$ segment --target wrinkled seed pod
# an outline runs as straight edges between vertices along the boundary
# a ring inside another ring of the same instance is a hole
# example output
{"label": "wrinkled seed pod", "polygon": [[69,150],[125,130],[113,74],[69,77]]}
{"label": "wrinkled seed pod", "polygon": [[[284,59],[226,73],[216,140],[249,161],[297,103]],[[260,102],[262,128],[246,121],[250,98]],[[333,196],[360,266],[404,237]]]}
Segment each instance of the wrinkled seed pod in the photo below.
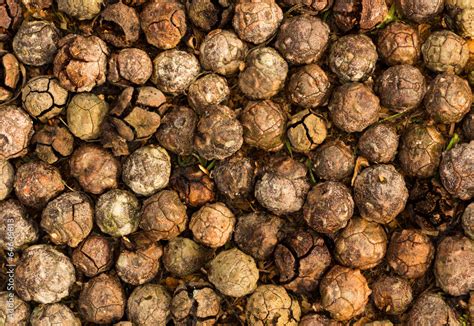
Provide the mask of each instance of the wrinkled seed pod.
{"label": "wrinkled seed pod", "polygon": [[445,189],[453,196],[462,200],[469,200],[474,197],[474,166],[472,163],[474,159],[474,140],[469,143],[462,143],[457,145],[452,149],[443,153],[439,169],[440,178]]}
{"label": "wrinkled seed pod", "polygon": [[335,140],[333,141],[328,141],[317,148],[313,155],[313,168],[315,175],[322,179],[332,181],[339,181],[351,175],[353,171],[355,158],[354,154],[350,147],[339,140]]}
{"label": "wrinkled seed pod", "polygon": [[24,111],[17,107],[13,106],[4,106],[0,111],[0,159],[3,160],[24,156],[28,151],[27,147],[33,134],[33,122],[29,116]]}
{"label": "wrinkled seed pod", "polygon": [[136,197],[131,193],[125,190],[115,189],[107,192],[100,196],[96,204],[95,222],[99,227],[101,231],[114,237],[119,237],[127,235],[136,231],[139,224],[139,214],[140,204]]}
{"label": "wrinkled seed pod", "polygon": [[423,60],[427,68],[435,72],[460,73],[463,69],[468,61],[469,57],[469,48],[467,42],[462,38],[453,32],[446,30],[436,31],[431,34],[425,42],[422,47]]}
{"label": "wrinkled seed pod", "polygon": [[127,303],[127,313],[133,324],[137,326],[156,325],[165,325],[169,319],[170,315],[171,296],[163,286],[156,284],[147,284],[142,286],[136,287],[129,297]]}
{"label": "wrinkled seed pod", "polygon": [[[1,291],[0,294],[0,324],[4,325],[27,326],[29,321],[30,315],[30,309],[29,305],[13,293],[5,291]],[[13,309],[13,315],[11,312]]]}
{"label": "wrinkled seed pod", "polygon": [[354,211],[354,202],[350,191],[343,183],[328,181],[319,183],[310,190],[307,196],[303,210],[304,218],[309,226],[318,232],[328,234],[332,234],[345,227],[352,216]]}
{"label": "wrinkled seed pod", "polygon": [[443,10],[444,4],[444,0],[395,0],[398,9],[402,16],[416,23],[426,22],[431,20]]}
{"label": "wrinkled seed pod", "polygon": [[70,291],[76,280],[74,267],[68,257],[55,249],[49,245],[41,244],[28,247],[23,253],[16,267],[15,276],[15,289],[18,295],[25,301],[32,301],[45,304],[58,302],[62,299],[68,296]]}
{"label": "wrinkled seed pod", "polygon": [[192,207],[199,207],[209,202],[214,201],[216,196],[214,183],[210,176],[206,173],[197,165],[193,165],[185,167],[179,167],[175,169],[170,179],[170,185],[174,190],[178,192],[179,198],[186,204]]}
{"label": "wrinkled seed pod", "polygon": [[299,326],[342,326],[343,324],[337,321],[331,319],[321,314],[311,313],[302,317],[300,321]]}
{"label": "wrinkled seed pod", "polygon": [[222,102],[229,96],[230,92],[226,79],[220,75],[214,74],[208,74],[193,81],[189,87],[187,94],[188,101],[192,108],[199,114],[203,114],[208,106],[220,104]]}
{"label": "wrinkled seed pod", "polygon": [[32,311],[30,319],[31,326],[41,326],[60,325],[77,326],[81,326],[81,322],[79,318],[75,316],[73,311],[64,304],[56,303],[54,304],[42,305],[38,306]]}
{"label": "wrinkled seed pod", "polygon": [[233,297],[241,297],[252,293],[257,287],[257,282],[259,278],[259,271],[253,258],[245,254],[241,251],[235,248],[221,252],[209,263],[208,272],[208,279],[219,291],[225,295]]}
{"label": "wrinkled seed pod", "polygon": [[377,48],[380,55],[387,64],[392,66],[395,65],[407,64],[412,65],[416,63],[419,59],[421,54],[421,41],[417,30],[408,24],[399,21],[395,21],[380,31],[378,35],[377,43],[378,47]]}
{"label": "wrinkled seed pod", "polygon": [[[23,65],[19,62],[15,55],[4,50],[0,50],[0,56],[1,60],[0,65],[0,103],[10,100],[18,91],[17,86],[19,86],[20,80],[24,79],[25,77],[23,73],[24,69]],[[11,1],[16,1],[14,0],[8,0]]]}
{"label": "wrinkled seed pod", "polygon": [[140,32],[140,23],[138,15],[135,9],[120,2],[112,4],[109,4],[102,12],[99,19],[98,33],[103,40],[117,47],[129,47],[138,40]]}
{"label": "wrinkled seed pod", "polygon": [[444,291],[450,295],[455,296],[465,295],[474,290],[474,263],[474,241],[462,235],[445,237],[438,245],[434,266],[434,271],[437,283]]}
{"label": "wrinkled seed pod", "polygon": [[63,12],[79,20],[87,20],[91,19],[95,16],[100,13],[101,7],[103,3],[103,0],[58,0],[58,9]]}
{"label": "wrinkled seed pod", "polygon": [[338,235],[335,241],[335,255],[338,261],[343,265],[364,270],[377,266],[381,262],[385,255],[387,246],[387,236],[382,226],[379,224],[357,217],[350,220],[348,224]]}
{"label": "wrinkled seed pod", "polygon": [[277,30],[283,18],[283,13],[280,7],[276,4],[275,0],[264,0],[260,1],[246,0],[238,0],[235,7],[235,13],[233,19],[233,27],[242,40],[256,44],[262,43],[268,40]]}
{"label": "wrinkled seed pod", "polygon": [[[11,36],[16,29],[23,19],[22,15],[23,11],[20,1],[13,0],[9,0],[3,2],[0,7],[0,40],[3,41],[9,40]],[[22,1],[24,5],[28,8],[26,1]]]}
{"label": "wrinkled seed pod", "polygon": [[409,306],[413,299],[412,290],[409,281],[397,276],[388,276],[384,275],[375,281],[372,285],[372,296],[375,304],[381,311],[391,315],[395,315],[402,314]]}
{"label": "wrinkled seed pod", "polygon": [[329,34],[330,30],[328,25],[320,19],[314,16],[304,15],[287,18],[280,27],[277,39],[275,43],[276,48],[288,62],[295,64],[308,64],[318,61],[322,56],[327,46],[329,39]]}
{"label": "wrinkled seed pod", "polygon": [[361,216],[369,221],[385,224],[390,223],[398,214],[402,212],[405,207],[408,197],[408,191],[403,176],[395,169],[393,165],[389,165],[379,164],[366,168],[356,177],[354,185],[354,200]]}
{"label": "wrinkled seed pod", "polygon": [[153,67],[151,59],[145,51],[135,48],[127,48],[119,51],[119,52],[112,54],[109,60],[108,79],[110,82],[120,84],[126,84],[130,83],[136,85],[144,85],[152,75]]}
{"label": "wrinkled seed pod", "polygon": [[163,190],[148,198],[144,201],[140,215],[140,228],[147,232],[150,237],[156,241],[161,240],[169,240],[176,237],[186,229],[187,218],[186,211],[186,206],[181,202],[177,193],[171,190]]}
{"label": "wrinkled seed pod", "polygon": [[444,300],[441,294],[430,292],[425,292],[418,297],[408,314],[406,324],[407,326],[430,325],[441,325],[456,326],[460,324],[456,315],[452,309]]}
{"label": "wrinkled seed pod", "polygon": [[166,270],[175,276],[182,277],[195,273],[200,269],[212,258],[213,250],[209,248],[204,247],[190,239],[181,237],[177,237],[170,240],[165,247],[162,260]]}
{"label": "wrinkled seed pod", "polygon": [[308,9],[310,9],[314,11],[321,12],[328,8],[332,6],[333,2],[333,0],[283,0],[282,2],[287,5],[290,6],[300,5]]}
{"label": "wrinkled seed pod", "polygon": [[257,260],[267,260],[272,254],[276,245],[283,235],[283,230],[284,220],[276,216],[262,212],[253,212],[239,217],[234,233],[234,241],[242,251],[250,255]]}
{"label": "wrinkled seed pod", "polygon": [[395,158],[399,143],[399,136],[395,127],[389,124],[377,124],[367,129],[360,137],[358,143],[358,148],[361,154],[370,161],[377,163],[389,163]]}
{"label": "wrinkled seed pod", "polygon": [[474,240],[474,203],[470,203],[465,209],[462,216],[462,224],[464,231],[465,234],[472,240]]}
{"label": "wrinkled seed pod", "polygon": [[4,161],[0,161],[0,201],[5,199],[11,192],[13,188],[14,176],[15,172],[13,167],[11,163],[9,161],[5,160]]}
{"label": "wrinkled seed pod", "polygon": [[59,171],[57,168],[41,161],[31,161],[20,166],[17,170],[14,184],[15,194],[22,204],[37,209],[41,209],[52,199],[61,193],[65,187]]}
{"label": "wrinkled seed pod", "polygon": [[298,301],[290,296],[283,287],[275,285],[260,285],[248,299],[246,307],[246,319],[249,325],[275,325],[298,326],[301,313],[301,309]]}
{"label": "wrinkled seed pod", "polygon": [[[260,48],[256,48],[250,52],[246,59],[245,67],[239,75],[239,79],[238,83],[240,89],[248,98],[256,100],[261,99],[267,99],[275,95],[283,88],[288,71],[288,63],[279,55],[277,51],[270,47],[262,47]],[[270,1],[274,0],[266,0]]]}
{"label": "wrinkled seed pod", "polygon": [[389,265],[397,274],[406,278],[417,278],[423,276],[428,269],[434,256],[435,249],[429,237],[421,232],[422,231],[405,229],[405,230],[393,232],[387,252],[387,261]]}
{"label": "wrinkled seed pod", "polygon": [[41,226],[48,234],[52,242],[57,245],[66,244],[71,247],[76,247],[82,240],[86,238],[91,231],[93,226],[94,211],[91,200],[85,194],[78,192],[67,192],[50,201],[42,212],[41,221]]}
{"label": "wrinkled seed pod", "polygon": [[343,82],[354,82],[366,80],[374,71],[376,62],[378,57],[375,45],[373,43],[370,38],[363,34],[344,35],[332,44],[329,55],[329,65],[331,69],[339,78]]}
{"label": "wrinkled seed pod", "polygon": [[387,4],[390,4],[391,1],[386,2],[385,0],[335,0],[332,8],[334,24],[343,32],[347,32],[349,31],[358,25],[361,32],[372,30],[386,19],[388,12]]}
{"label": "wrinkled seed pod", "polygon": [[324,119],[308,110],[303,110],[290,117],[287,132],[287,137],[293,151],[306,153],[314,149],[325,140],[327,133],[326,123]]}
{"label": "wrinkled seed pod", "polygon": [[38,158],[49,164],[53,164],[60,159],[71,155],[73,151],[74,141],[74,136],[70,133],[68,129],[55,122],[53,125],[46,124],[42,126],[42,128],[35,132],[32,138],[32,143],[36,145],[35,152]]}
{"label": "wrinkled seed pod", "polygon": [[339,321],[346,321],[362,313],[364,310],[371,292],[365,278],[360,272],[360,270],[335,265],[323,278],[320,285],[320,289],[322,300],[322,307],[330,313],[331,317]]}
{"label": "wrinkled seed pod", "polygon": [[33,117],[38,118],[41,122],[45,122],[55,116],[59,115],[66,105],[68,97],[68,93],[58,82],[53,76],[39,76],[29,80],[22,90],[22,107]]}
{"label": "wrinkled seed pod", "polygon": [[24,246],[38,240],[39,236],[38,229],[36,222],[28,217],[25,209],[16,201],[12,199],[0,201],[0,225],[5,226],[0,229],[0,247],[4,250],[19,250]]}
{"label": "wrinkled seed pod", "polygon": [[287,88],[288,98],[294,103],[308,109],[317,107],[324,104],[327,100],[330,94],[331,88],[331,84],[325,71],[316,64],[310,64],[302,67],[297,70],[291,76]]}
{"label": "wrinkled seed pod", "polygon": [[273,152],[278,151],[284,147],[283,140],[285,131],[286,119],[286,114],[278,104],[270,100],[249,102],[240,115],[240,119],[243,129],[244,140],[246,144],[268,151]]}
{"label": "wrinkled seed pod", "polygon": [[100,235],[91,234],[72,252],[72,262],[77,269],[79,271],[83,273],[88,277],[92,277],[108,270],[113,266],[113,245],[108,239]]}
{"label": "wrinkled seed pod", "polygon": [[223,203],[218,202],[211,204],[207,204],[193,214],[189,223],[189,228],[193,234],[195,241],[212,248],[217,248],[223,246],[231,238],[236,220],[234,214]]}
{"label": "wrinkled seed pod", "polygon": [[320,279],[323,274],[330,265],[332,260],[331,255],[325,244],[324,239],[318,236],[314,232],[301,229],[290,234],[276,246],[274,254],[274,259],[276,267],[279,273],[279,282],[287,289],[299,294],[308,295],[314,292],[317,288]]}
{"label": "wrinkled seed pod", "polygon": [[[73,92],[87,92],[92,90],[95,86],[99,86],[105,83],[106,79],[107,57],[109,51],[105,42],[97,36],[84,36],[73,34],[69,34],[58,42],[59,49],[54,60],[54,75],[59,81],[62,87]],[[75,1],[83,1],[81,0],[72,0]]]}
{"label": "wrinkled seed pod", "polygon": [[470,111],[472,112],[468,113],[464,120],[462,127],[463,133],[467,140],[474,140],[474,111]]}
{"label": "wrinkled seed pod", "polygon": [[71,175],[77,179],[84,191],[94,194],[100,194],[109,189],[113,189],[118,187],[118,177],[120,173],[120,162],[107,151],[100,147],[89,144],[85,144],[75,150],[69,162],[70,166]]}
{"label": "wrinkled seed pod", "polygon": [[191,0],[187,2],[188,16],[192,23],[196,26],[205,31],[210,31],[214,27],[222,25],[226,23],[229,19],[231,15],[233,7],[233,3],[229,1],[223,0],[216,1],[210,0]]}
{"label": "wrinkled seed pod", "polygon": [[435,127],[419,125],[411,125],[402,137],[398,157],[400,164],[406,175],[421,178],[433,176],[437,170],[445,143],[443,136]]}
{"label": "wrinkled seed pod", "polygon": [[474,6],[471,1],[459,0],[446,0],[445,4],[447,11],[454,20],[459,31],[464,37],[469,38],[467,37],[474,38],[474,25],[473,21],[474,11]]}
{"label": "wrinkled seed pod", "polygon": [[361,83],[346,83],[336,89],[333,94],[328,107],[331,119],[335,126],[344,131],[349,132],[361,132],[369,126],[377,122],[381,108],[380,106],[379,99],[369,87]]}
{"label": "wrinkled seed pod", "polygon": [[272,158],[272,161],[268,163],[266,171],[260,179],[256,182],[254,194],[259,203],[276,215],[283,215],[299,211],[303,206],[306,194],[309,191],[310,185],[306,178],[307,170],[304,164],[297,161],[289,157],[283,156]]}
{"label": "wrinkled seed pod", "polygon": [[100,136],[101,130],[101,126],[108,112],[108,106],[105,101],[94,94],[90,93],[82,93],[74,96],[69,103],[67,107],[67,121],[69,129],[74,135],[82,140],[91,140],[96,139]]}
{"label": "wrinkled seed pod", "polygon": [[78,304],[80,313],[86,321],[97,324],[109,324],[122,318],[125,310],[126,298],[122,286],[117,278],[108,274],[103,273],[89,280],[84,286],[80,294]]}
{"label": "wrinkled seed pod", "polygon": [[256,162],[249,158],[242,155],[237,154],[217,163],[210,176],[213,178],[219,192],[231,200],[231,201],[248,197],[253,189],[256,173]]}
{"label": "wrinkled seed pod", "polygon": [[174,49],[161,52],[153,61],[153,72],[151,80],[161,91],[175,95],[185,92],[193,81],[198,75],[200,71],[200,67],[199,62],[193,54],[182,51],[180,50]]}

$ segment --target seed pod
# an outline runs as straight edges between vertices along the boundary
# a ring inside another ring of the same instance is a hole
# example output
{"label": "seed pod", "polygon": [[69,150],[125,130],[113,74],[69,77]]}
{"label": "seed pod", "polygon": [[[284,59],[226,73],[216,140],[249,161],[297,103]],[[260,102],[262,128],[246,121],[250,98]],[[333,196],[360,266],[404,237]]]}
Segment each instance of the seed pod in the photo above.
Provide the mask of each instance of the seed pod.
{"label": "seed pod", "polygon": [[309,226],[318,232],[328,234],[332,234],[345,227],[353,214],[354,208],[354,202],[350,191],[343,183],[329,181],[319,183],[311,189],[308,194],[303,208],[303,212],[305,220]]}
{"label": "seed pod", "polygon": [[443,153],[439,169],[440,178],[445,189],[453,196],[462,200],[470,200],[474,195],[474,166],[468,162],[472,162],[474,155],[474,140],[469,143],[465,143],[459,144],[452,149]]}
{"label": "seed pod", "polygon": [[90,140],[97,139],[101,132],[101,126],[107,114],[108,106],[106,102],[94,94],[90,93],[82,93],[74,96],[68,105],[67,110],[67,121],[70,131],[77,137],[83,140]]}
{"label": "seed pod", "polygon": [[216,73],[227,76],[231,75],[239,71],[240,67],[244,66],[244,59],[247,53],[248,48],[246,44],[240,40],[234,32],[226,30],[216,29],[207,34],[201,44],[199,51],[201,64],[205,70],[210,70]]}
{"label": "seed pod", "polygon": [[147,232],[148,236],[156,241],[173,239],[186,229],[187,218],[186,211],[186,207],[180,200],[177,193],[171,190],[162,190],[144,201],[140,215],[140,228]]}
{"label": "seed pod", "polygon": [[299,326],[342,326],[343,324],[337,321],[331,319],[321,314],[311,313],[302,317],[300,321]]}
{"label": "seed pod", "polygon": [[347,132],[360,132],[377,121],[381,109],[379,99],[370,88],[360,83],[346,83],[336,89],[333,94],[328,107],[331,118],[336,127]]}
{"label": "seed pod", "polygon": [[317,288],[320,279],[331,263],[331,255],[325,244],[324,239],[318,236],[311,231],[307,231],[300,229],[290,234],[281,242],[276,246],[274,256],[276,267],[279,273],[279,282],[288,290],[295,292],[299,294],[308,295],[314,292]]}
{"label": "seed pod", "polygon": [[279,217],[262,212],[254,212],[239,217],[234,234],[234,241],[242,251],[250,255],[257,260],[267,260],[272,254],[276,245],[283,236],[283,230],[284,220],[280,219]]}
{"label": "seed pod", "polygon": [[238,83],[241,91],[248,97],[255,100],[262,99],[268,99],[275,95],[283,88],[288,71],[288,63],[279,55],[277,51],[269,47],[262,47],[252,50],[246,58],[246,63],[245,68],[239,75],[239,79]]}
{"label": "seed pod", "polygon": [[[23,19],[21,2],[16,0],[9,0],[3,2],[0,6],[0,41],[6,41],[10,38],[14,31],[22,20]],[[24,5],[28,7],[26,3],[22,1]]]}
{"label": "seed pod", "polygon": [[400,277],[383,275],[372,286],[372,295],[377,308],[386,313],[392,315],[398,315],[404,313],[413,300],[412,290],[409,282]]}
{"label": "seed pod", "polygon": [[27,149],[30,139],[33,134],[33,123],[31,119],[24,111],[17,107],[13,106],[4,106],[0,111],[0,138],[2,139],[2,143],[0,147],[0,160],[6,160],[23,156],[27,153],[28,149]]}
{"label": "seed pod", "polygon": [[60,114],[66,105],[68,97],[68,93],[58,82],[53,76],[39,76],[29,80],[22,90],[22,107],[33,117],[38,118],[41,122],[45,122],[50,119]]}
{"label": "seed pod", "polygon": [[215,27],[223,25],[228,22],[231,16],[233,7],[234,6],[233,2],[225,0],[220,0],[216,1],[210,0],[191,0],[187,2],[187,10],[188,16],[192,23],[199,28],[207,32],[208,31]]}
{"label": "seed pod", "polygon": [[150,325],[166,325],[169,318],[170,311],[171,297],[163,286],[156,284],[147,284],[136,288],[135,288],[128,299],[127,304],[127,313],[130,319],[133,323],[133,325],[141,326]]}
{"label": "seed pod", "polygon": [[257,288],[257,282],[259,278],[259,273],[254,259],[235,248],[221,252],[209,263],[208,272],[208,279],[219,291],[225,295],[233,297],[242,297],[251,293]]}
{"label": "seed pod", "polygon": [[163,50],[175,48],[185,34],[187,29],[186,18],[184,7],[179,1],[160,0],[147,3],[140,15],[140,19],[141,27],[146,37],[148,43],[158,48]]}
{"label": "seed pod", "polygon": [[221,308],[221,299],[209,283],[201,281],[186,283],[176,288],[171,303],[171,315],[176,326],[184,326],[195,323],[198,325],[214,325],[219,315]]}
{"label": "seed pod", "polygon": [[470,203],[465,209],[462,216],[462,224],[464,231],[465,234],[472,240],[474,240],[474,203]]}
{"label": "seed pod", "polygon": [[[5,226],[0,229],[0,248],[6,251],[20,250],[24,246],[33,242],[37,241],[39,237],[37,223],[32,219],[28,218],[26,211],[18,202],[12,199],[11,199],[0,202],[0,224]],[[14,232],[13,240],[11,233]]]}
{"label": "seed pod", "polygon": [[434,267],[437,284],[448,294],[454,296],[458,296],[467,294],[474,289],[474,267],[472,263],[467,262],[474,262],[474,242],[468,238],[461,235],[445,237],[438,245]]}
{"label": "seed pod", "polygon": [[389,68],[383,72],[377,82],[377,92],[380,97],[381,104],[386,107],[396,112],[402,112],[416,108],[421,104],[426,90],[426,83],[424,77],[418,68],[408,65],[397,65]]}
{"label": "seed pod", "polygon": [[444,4],[444,0],[394,0],[400,13],[406,18],[416,23],[420,23],[429,21],[433,19],[436,15],[440,14],[443,10]]}
{"label": "seed pod", "polygon": [[376,48],[371,39],[363,34],[353,34],[340,37],[331,47],[329,55],[329,65],[331,69],[339,78],[343,82],[356,82],[366,80],[374,71],[376,63],[378,57]]}
{"label": "seed pod", "polygon": [[417,230],[407,230],[397,231],[393,233],[390,242],[387,253],[387,261],[389,265],[397,274],[406,278],[418,278],[424,275],[428,269],[434,256],[435,249],[429,237]]}
{"label": "seed pod", "polygon": [[81,320],[75,316],[72,310],[65,305],[58,303],[53,304],[43,305],[38,306],[32,311],[30,320],[31,326],[47,326],[56,324],[58,325],[81,326]]}
{"label": "seed pod", "polygon": [[331,314],[331,317],[339,321],[346,321],[362,313],[364,310],[371,292],[368,286],[365,278],[360,272],[360,270],[335,265],[322,279],[320,287],[323,308]]}
{"label": "seed pod", "polygon": [[113,83],[128,85],[128,84],[141,85],[145,84],[152,75],[153,67],[151,59],[145,51],[135,48],[126,48],[112,54],[109,60],[108,80]]}
{"label": "seed pod", "polygon": [[290,142],[293,151],[306,153],[314,149],[326,139],[327,131],[325,122],[322,118],[308,110],[302,110],[291,117],[288,124],[287,135],[288,141]]}
{"label": "seed pod", "polygon": [[140,34],[140,23],[137,11],[133,8],[126,5],[121,2],[110,4],[102,11],[99,20],[98,33],[103,40],[117,47],[122,47],[124,48],[132,46],[138,39]]}
{"label": "seed pod", "polygon": [[194,55],[180,50],[173,49],[161,52],[153,61],[154,70],[151,80],[161,91],[175,95],[185,92],[193,81],[198,75],[200,71],[200,67],[199,62]]}
{"label": "seed pod", "polygon": [[215,159],[220,160],[224,159],[232,155],[241,148],[243,141],[243,130],[242,126],[236,118],[236,114],[229,107],[221,105],[218,105],[209,107],[205,114],[201,117],[198,123],[196,133],[194,140],[194,146],[199,155],[207,160],[211,160]]}
{"label": "seed pod", "polygon": [[382,0],[335,0],[332,10],[334,22],[341,31],[346,32],[359,25],[361,32],[372,30],[379,24],[383,22],[387,15],[388,10],[386,1]]}
{"label": "seed pod", "polygon": [[459,323],[455,313],[447,303],[442,298],[441,294],[430,292],[425,292],[418,297],[409,313],[408,312],[407,326],[426,325],[447,325],[452,326],[459,325]]}
{"label": "seed pod", "polygon": [[285,289],[283,287],[274,285],[260,285],[248,299],[246,307],[246,319],[249,325],[267,325],[269,324],[278,325],[297,326],[300,318],[301,312],[300,306],[297,300],[289,296]]}
{"label": "seed pod", "polygon": [[76,247],[85,238],[86,238],[92,229],[93,225],[94,210],[91,201],[85,194],[78,192],[69,192],[61,195],[48,203],[42,213],[41,226],[49,235],[51,240],[54,244],[61,245],[66,244],[71,247]]}
{"label": "seed pod", "polygon": [[6,161],[0,161],[0,201],[3,200],[8,197],[8,196],[11,192],[13,188],[14,176],[15,172],[13,167],[11,163],[10,162],[5,160]]}
{"label": "seed pod", "polygon": [[277,215],[283,215],[299,211],[303,205],[305,197],[310,187],[306,177],[307,171],[305,165],[289,157],[282,156],[275,157],[269,162],[263,175],[256,183],[255,188],[255,197],[261,205]]}
{"label": "seed pod", "polygon": [[165,247],[162,260],[166,270],[175,276],[182,277],[195,273],[200,269],[211,259],[214,252],[212,249],[202,246],[188,238],[178,237],[171,239]]}
{"label": "seed pod", "polygon": [[320,12],[324,11],[333,5],[333,0],[283,0],[282,2],[287,5],[292,7],[295,6],[302,6],[306,9],[312,10],[313,11]]}
{"label": "seed pod", "polygon": [[315,174],[320,178],[325,180],[336,181],[342,180],[352,174],[353,171],[355,158],[353,152],[350,147],[346,145],[341,141],[336,140],[334,141],[328,141],[316,149],[313,155],[313,169]]}
{"label": "seed pod", "polygon": [[338,235],[335,241],[335,251],[336,259],[343,265],[354,268],[358,268],[364,270],[377,266],[381,262],[385,255],[387,246],[387,236],[382,226],[379,224],[365,220],[361,218],[352,218],[347,225]]}
{"label": "seed pod", "polygon": [[302,67],[297,70],[291,76],[287,87],[288,97],[294,103],[308,109],[315,108],[325,103],[330,95],[331,84],[325,71],[316,64],[310,64]]}
{"label": "seed pod", "polygon": [[[8,53],[4,50],[0,50],[0,56],[1,60],[0,65],[0,102],[4,102],[10,100],[18,90],[17,91],[17,87],[21,78],[24,78],[25,75],[24,68],[18,60],[12,53]],[[1,8],[0,11],[1,14]]]}
{"label": "seed pod", "polygon": [[[10,325],[23,326],[27,326],[30,318],[30,309],[29,305],[22,300],[16,295],[13,293],[5,291],[1,291],[0,294],[0,324],[7,325],[7,321]],[[10,312],[13,310],[13,314]]]}
{"label": "seed pod", "polygon": [[409,25],[400,21],[395,21],[380,31],[378,35],[377,46],[378,51],[383,60],[390,66],[399,65],[413,65],[419,60],[421,53],[421,43],[418,31]]}
{"label": "seed pod", "polygon": [[231,238],[235,223],[235,215],[228,209],[226,205],[220,202],[211,204],[207,204],[192,215],[189,225],[189,228],[193,234],[194,238],[197,242],[212,248],[217,248],[225,245],[230,238]]}
{"label": "seed pod", "polygon": [[159,128],[155,135],[160,145],[162,146],[172,153],[182,156],[186,156],[191,154],[193,150],[193,140],[198,118],[195,111],[185,106],[172,106],[163,117]]}
{"label": "seed pod", "polygon": [[93,278],[85,284],[79,297],[79,310],[83,318],[89,322],[99,324],[109,324],[122,318],[125,309],[126,299],[124,292],[119,280],[115,277],[104,273]]}
{"label": "seed pod", "polygon": [[96,222],[101,231],[114,237],[119,237],[127,235],[136,231],[139,224],[139,215],[140,203],[133,194],[125,190],[117,189],[113,189],[100,196],[96,204]]}
{"label": "seed pod", "polygon": [[120,162],[112,156],[109,152],[100,147],[89,144],[85,144],[78,148],[73,154],[70,160],[71,175],[77,179],[84,191],[95,194],[100,194],[109,189],[113,189],[118,187],[118,178],[120,171]]}
{"label": "seed pod", "polygon": [[54,75],[59,81],[62,87],[73,92],[89,92],[96,86],[102,85],[106,80],[107,56],[109,53],[106,43],[96,36],[84,36],[73,34],[69,34],[58,42],[59,49],[54,61]]}
{"label": "seed pod", "polygon": [[467,81],[455,75],[444,73],[436,76],[434,80],[431,83],[426,94],[424,102],[427,111],[434,120],[441,123],[448,124],[460,122],[465,115],[469,112],[472,102],[472,92]]}
{"label": "seed pod", "polygon": [[63,12],[79,20],[89,20],[93,18],[100,13],[101,7],[103,3],[103,0],[58,0],[58,9]]}
{"label": "seed pod", "polygon": [[251,0],[240,0],[236,2],[235,13],[233,19],[233,27],[242,40],[256,44],[262,43],[268,40],[277,30],[283,18],[283,13],[280,7],[276,4],[274,0],[265,0],[256,2]]}
{"label": "seed pod", "polygon": [[279,30],[278,36],[275,45],[276,48],[289,63],[298,64],[307,64],[317,62],[322,56],[327,47],[330,31],[329,26],[320,19],[314,16],[304,15],[292,17],[285,19]]}
{"label": "seed pod", "polygon": [[169,181],[171,170],[171,165],[170,158],[165,149],[155,145],[148,145],[138,149],[129,156],[125,161],[123,167],[122,178],[125,184],[135,193],[139,195],[149,196],[166,187]]}
{"label": "seed pod", "polygon": [[91,234],[72,252],[72,262],[77,269],[79,271],[83,273],[88,277],[93,277],[110,269],[113,264],[113,247],[111,242],[106,238],[100,235]]}
{"label": "seed pod", "polygon": [[199,207],[205,205],[206,203],[214,201],[216,196],[215,191],[215,184],[208,174],[204,173],[198,166],[189,166],[185,167],[177,167],[170,179],[170,184],[172,188],[178,192],[180,198],[184,203],[193,207]]}
{"label": "seed pod", "polygon": [[62,299],[68,296],[71,288],[76,281],[74,268],[69,258],[49,245],[40,244],[31,246],[24,250],[15,272],[15,289],[18,295],[25,301],[32,301],[45,304],[58,302]]}
{"label": "seed pod", "polygon": [[438,168],[438,167],[445,142],[443,137],[435,127],[418,125],[412,125],[405,133],[402,137],[398,156],[400,164],[406,175],[422,178],[434,175]]}
{"label": "seed pod", "polygon": [[57,122],[52,125],[43,125],[41,129],[34,134],[31,142],[36,145],[35,152],[39,159],[49,164],[53,164],[61,158],[72,155],[74,143],[74,138],[67,128],[60,126]]}
{"label": "seed pod", "polygon": [[408,193],[403,176],[395,169],[393,165],[378,164],[365,169],[356,177],[354,185],[354,199],[360,214],[364,218],[369,221],[384,224],[390,223],[405,207],[408,197]]}
{"label": "seed pod", "polygon": [[462,36],[469,38],[474,38],[474,27],[473,20],[474,10],[474,6],[471,1],[457,0],[446,0],[445,3],[447,11],[452,18],[453,18],[456,25]]}
{"label": "seed pod", "polygon": [[52,199],[61,193],[65,187],[59,171],[56,167],[52,166],[41,161],[31,161],[20,166],[17,171],[14,184],[15,194],[22,204],[37,209],[41,209]]}
{"label": "seed pod", "polygon": [[443,72],[459,74],[464,68],[469,58],[469,48],[467,42],[462,38],[453,32],[446,30],[438,31],[432,33],[425,42],[422,47],[423,60],[427,68],[435,72]]}
{"label": "seed pod", "polygon": [[468,113],[464,120],[462,127],[462,130],[464,135],[469,141],[474,140],[474,111],[470,111],[472,112]]}
{"label": "seed pod", "polygon": [[283,148],[283,139],[285,131],[286,117],[285,113],[279,105],[270,100],[263,100],[265,101],[249,102],[240,115],[240,120],[242,124],[244,140],[246,144],[262,149],[266,151],[275,152]]}
{"label": "seed pod", "polygon": [[230,92],[227,82],[225,78],[216,74],[207,74],[191,83],[187,93],[187,99],[193,109],[199,114],[204,114],[204,113],[208,106],[220,104],[222,102],[229,96]]}
{"label": "seed pod", "polygon": [[358,148],[362,155],[370,161],[377,163],[389,163],[395,158],[399,142],[399,137],[396,128],[389,124],[384,124],[377,124],[367,129],[359,139]]}

